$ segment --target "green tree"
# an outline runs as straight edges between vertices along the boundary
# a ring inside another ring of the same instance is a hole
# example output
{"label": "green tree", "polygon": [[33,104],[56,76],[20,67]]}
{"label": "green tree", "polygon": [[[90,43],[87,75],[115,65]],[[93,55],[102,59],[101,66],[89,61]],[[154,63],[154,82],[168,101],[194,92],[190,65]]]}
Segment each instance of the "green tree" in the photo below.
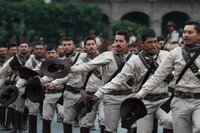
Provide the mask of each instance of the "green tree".
{"label": "green tree", "polygon": [[0,30],[1,35],[0,40],[5,42],[15,35],[18,39],[22,36],[26,37],[29,40],[36,36],[44,38],[45,42],[57,43],[60,34],[64,34],[68,36],[72,36],[76,41],[79,41],[79,38],[87,36],[90,29],[95,29],[99,33],[107,33],[108,28],[102,21],[102,12],[98,6],[94,5],[89,5],[84,3],[78,2],[52,2],[47,4],[42,0],[19,0],[15,3],[14,0],[10,0],[6,1],[0,0],[0,5],[4,5],[0,10],[0,21],[1,27],[0,25],[1,32]]}
{"label": "green tree", "polygon": [[147,26],[143,25],[133,22],[127,20],[124,20],[120,21],[116,21],[112,26],[112,31],[114,34],[117,30],[121,29],[125,29],[126,30],[130,28],[133,29],[133,30],[137,36],[138,38],[140,33],[140,32],[146,28],[146,27]]}

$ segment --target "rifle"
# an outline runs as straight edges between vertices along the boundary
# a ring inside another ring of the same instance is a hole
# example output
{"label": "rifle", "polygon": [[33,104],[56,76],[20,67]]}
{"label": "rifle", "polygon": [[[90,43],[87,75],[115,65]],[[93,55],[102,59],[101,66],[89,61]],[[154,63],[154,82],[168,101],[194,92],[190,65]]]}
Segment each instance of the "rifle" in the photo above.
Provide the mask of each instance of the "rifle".
{"label": "rifle", "polygon": [[[160,106],[161,110],[162,109],[167,113],[171,110],[170,107],[171,100],[173,99],[174,95],[175,88],[172,88],[170,87],[169,86],[168,91],[172,93],[170,97],[167,99],[169,100],[167,100],[162,104]],[[175,83],[176,83],[176,86],[180,80],[188,68],[194,63],[195,59],[199,56],[200,52],[200,51],[197,51],[195,54],[187,64],[181,72],[178,78]]]}

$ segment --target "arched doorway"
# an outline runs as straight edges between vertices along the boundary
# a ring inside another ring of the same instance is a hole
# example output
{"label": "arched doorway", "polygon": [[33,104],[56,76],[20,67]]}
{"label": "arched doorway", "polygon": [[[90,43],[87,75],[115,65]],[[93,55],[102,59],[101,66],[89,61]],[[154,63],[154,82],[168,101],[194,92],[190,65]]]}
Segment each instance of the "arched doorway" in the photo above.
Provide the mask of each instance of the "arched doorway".
{"label": "arched doorway", "polygon": [[186,13],[178,11],[172,11],[174,12],[170,12],[166,14],[162,17],[162,32],[163,36],[166,36],[167,32],[167,26],[166,28],[167,22],[172,21],[176,24],[176,29],[181,32],[182,29],[185,23],[186,22],[190,19],[188,15]]}
{"label": "arched doorway", "polygon": [[141,12],[131,12],[126,14],[120,19],[123,20],[127,20],[138,23],[138,24],[145,25],[147,27],[149,27],[149,20],[150,20],[148,15],[145,14]]}

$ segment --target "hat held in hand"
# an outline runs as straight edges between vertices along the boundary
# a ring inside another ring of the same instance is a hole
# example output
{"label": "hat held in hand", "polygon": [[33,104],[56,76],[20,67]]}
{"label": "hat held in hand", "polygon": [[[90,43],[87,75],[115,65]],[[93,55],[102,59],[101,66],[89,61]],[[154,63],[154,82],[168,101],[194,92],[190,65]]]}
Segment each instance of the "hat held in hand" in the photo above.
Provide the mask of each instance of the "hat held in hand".
{"label": "hat held in hand", "polygon": [[71,69],[71,68],[70,64],[68,60],[62,60],[53,58],[49,58],[47,59],[46,59],[42,62],[41,67],[40,69],[43,74],[53,78],[63,78],[69,74]]}
{"label": "hat held in hand", "polygon": [[147,110],[143,102],[140,100],[136,98],[129,98],[125,100],[124,100],[121,105],[120,110],[120,114],[121,118],[122,128],[127,128],[125,129],[131,128],[132,125],[139,119],[147,115]]}

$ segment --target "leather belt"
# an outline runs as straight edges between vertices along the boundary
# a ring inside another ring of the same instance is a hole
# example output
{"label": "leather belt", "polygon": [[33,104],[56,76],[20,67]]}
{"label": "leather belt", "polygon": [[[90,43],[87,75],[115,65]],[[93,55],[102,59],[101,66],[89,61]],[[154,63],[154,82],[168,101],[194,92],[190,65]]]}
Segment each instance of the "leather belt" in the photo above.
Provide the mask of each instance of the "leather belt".
{"label": "leather belt", "polygon": [[94,95],[95,93],[96,92],[91,92],[87,91],[85,92],[89,95]]}
{"label": "leather belt", "polygon": [[144,100],[151,101],[156,101],[169,97],[168,93],[162,93],[158,94],[149,94],[144,97]]}
{"label": "leather belt", "polygon": [[109,95],[128,95],[134,92],[131,90],[121,90],[117,91],[112,91],[106,94]]}
{"label": "leather belt", "polygon": [[174,96],[177,97],[184,99],[200,99],[200,93],[192,93],[179,91],[175,91]]}
{"label": "leather belt", "polygon": [[45,93],[47,94],[60,93],[64,90],[60,89],[52,89],[50,90],[49,90]]}
{"label": "leather belt", "polygon": [[80,90],[82,90],[74,87],[68,86],[66,85],[65,89],[70,92],[76,94],[80,93]]}

